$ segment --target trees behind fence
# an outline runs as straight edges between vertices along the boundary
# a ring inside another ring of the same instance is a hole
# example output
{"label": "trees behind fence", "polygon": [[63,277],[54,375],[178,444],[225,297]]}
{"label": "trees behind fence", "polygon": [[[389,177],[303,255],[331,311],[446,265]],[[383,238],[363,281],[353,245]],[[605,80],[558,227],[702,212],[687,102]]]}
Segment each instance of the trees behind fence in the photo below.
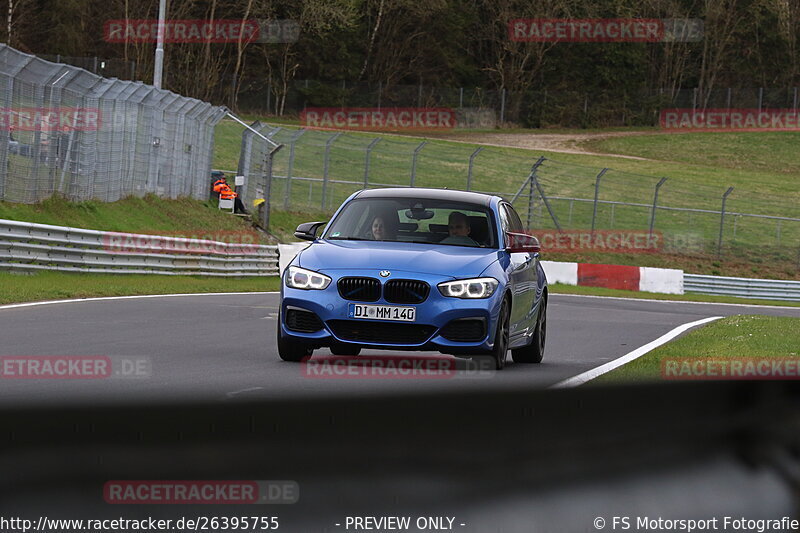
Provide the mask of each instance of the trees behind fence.
{"label": "trees behind fence", "polygon": [[[776,108],[797,110],[800,103],[800,90],[796,87],[772,88],[722,88],[705,91],[693,88],[675,90],[607,91],[591,91],[544,87],[530,90],[522,94],[512,94],[508,91],[481,87],[440,87],[425,85],[400,85],[386,86],[378,84],[298,80],[286,87],[286,93],[276,97],[275,87],[253,80],[243,92],[239,99],[240,106],[249,110],[272,114],[297,114],[309,107],[447,107],[455,109],[485,109],[493,111],[497,124],[511,123],[527,127],[561,126],[566,127],[658,126],[660,110],[666,108],[707,109],[760,109]],[[509,106],[511,100],[521,103],[517,106]]]}

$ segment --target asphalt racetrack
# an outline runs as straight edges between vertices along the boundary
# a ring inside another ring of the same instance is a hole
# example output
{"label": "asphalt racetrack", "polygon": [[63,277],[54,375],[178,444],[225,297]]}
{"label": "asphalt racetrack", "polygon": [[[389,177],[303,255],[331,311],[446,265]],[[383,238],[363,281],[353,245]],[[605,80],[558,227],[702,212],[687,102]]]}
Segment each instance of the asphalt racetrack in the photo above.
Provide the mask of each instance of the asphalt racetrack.
{"label": "asphalt racetrack", "polygon": [[[73,403],[105,405],[117,402],[134,403],[204,400],[231,402],[241,399],[390,394],[476,390],[495,390],[499,388],[544,388],[622,356],[681,325],[711,316],[757,314],[800,317],[800,309],[632,300],[553,294],[550,299],[547,348],[544,361],[538,365],[510,364],[501,372],[477,371],[462,359],[456,363],[456,370],[435,379],[396,374],[379,377],[365,376],[312,375],[302,364],[280,361],[275,342],[276,316],[279,296],[276,292],[222,295],[184,295],[161,297],[106,299],[0,308],[0,357],[57,356],[106,356],[114,363],[115,374],[101,379],[17,379],[4,375],[0,381],[0,405],[12,406]],[[446,356],[420,352],[395,352],[402,357]],[[360,357],[391,354],[383,351],[363,351]],[[331,356],[327,348],[314,351],[314,356]],[[116,372],[126,363],[129,369],[119,376]]]}

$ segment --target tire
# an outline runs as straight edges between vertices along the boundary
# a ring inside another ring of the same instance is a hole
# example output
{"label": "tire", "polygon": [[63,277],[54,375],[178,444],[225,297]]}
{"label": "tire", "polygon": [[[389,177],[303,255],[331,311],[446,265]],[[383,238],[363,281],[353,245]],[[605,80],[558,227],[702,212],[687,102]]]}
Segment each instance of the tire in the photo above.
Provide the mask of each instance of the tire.
{"label": "tire", "polygon": [[545,346],[547,321],[546,317],[547,311],[547,300],[543,298],[537,319],[536,328],[530,345],[517,349],[512,350],[512,358],[515,363],[523,363],[532,364],[540,363],[543,358]]}
{"label": "tire", "polygon": [[508,300],[504,298],[499,314],[494,343],[494,349],[489,354],[472,357],[473,361],[479,364],[481,369],[485,368],[490,364],[496,370],[502,370],[505,366],[507,356],[509,340],[509,315],[510,313]]}
{"label": "tire", "polygon": [[282,360],[292,362],[301,362],[303,359],[310,358],[313,352],[313,348],[306,344],[286,338],[281,335],[281,317],[279,314],[277,328],[277,343],[279,356]]}
{"label": "tire", "polygon": [[333,355],[340,356],[357,356],[361,353],[361,348],[360,346],[342,343],[337,343],[332,344],[329,349]]}

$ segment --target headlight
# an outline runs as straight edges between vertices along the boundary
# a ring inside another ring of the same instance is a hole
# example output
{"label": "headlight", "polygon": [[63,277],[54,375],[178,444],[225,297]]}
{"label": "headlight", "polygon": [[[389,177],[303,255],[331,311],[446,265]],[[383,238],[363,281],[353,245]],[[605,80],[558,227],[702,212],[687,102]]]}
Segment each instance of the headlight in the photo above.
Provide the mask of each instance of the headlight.
{"label": "headlight", "polygon": [[306,289],[321,290],[327,288],[331,281],[331,278],[320,273],[294,266],[290,266],[287,270],[285,281],[287,287],[299,289]]}
{"label": "headlight", "polygon": [[439,290],[443,296],[450,297],[475,299],[482,298],[487,298],[492,295],[499,283],[495,278],[477,278],[439,283],[438,286]]}

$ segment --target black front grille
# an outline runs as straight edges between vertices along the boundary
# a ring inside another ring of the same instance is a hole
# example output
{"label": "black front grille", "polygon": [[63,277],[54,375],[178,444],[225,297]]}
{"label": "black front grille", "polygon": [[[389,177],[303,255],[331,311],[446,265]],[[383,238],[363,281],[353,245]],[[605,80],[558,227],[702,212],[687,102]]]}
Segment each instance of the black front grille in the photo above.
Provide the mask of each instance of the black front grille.
{"label": "black front grille", "polygon": [[399,279],[388,281],[384,287],[384,299],[388,302],[392,303],[411,304],[423,303],[429,295],[430,287],[427,283],[420,281]]}
{"label": "black front grille", "polygon": [[456,342],[477,342],[482,340],[486,336],[485,321],[481,319],[458,319],[450,322],[441,330],[440,335],[448,340]]}
{"label": "black front grille", "polygon": [[346,277],[340,279],[337,285],[340,296],[346,300],[370,302],[376,301],[380,298],[381,286],[379,281],[375,278],[361,277]]}
{"label": "black front grille", "polygon": [[326,323],[337,337],[344,340],[378,344],[420,344],[426,341],[436,330],[435,326],[414,324],[379,322],[375,322],[356,320],[331,320]]}
{"label": "black front grille", "polygon": [[288,309],[286,313],[286,318],[285,322],[287,329],[299,332],[312,333],[318,331],[323,328],[323,324],[316,314],[312,312],[298,309]]}

